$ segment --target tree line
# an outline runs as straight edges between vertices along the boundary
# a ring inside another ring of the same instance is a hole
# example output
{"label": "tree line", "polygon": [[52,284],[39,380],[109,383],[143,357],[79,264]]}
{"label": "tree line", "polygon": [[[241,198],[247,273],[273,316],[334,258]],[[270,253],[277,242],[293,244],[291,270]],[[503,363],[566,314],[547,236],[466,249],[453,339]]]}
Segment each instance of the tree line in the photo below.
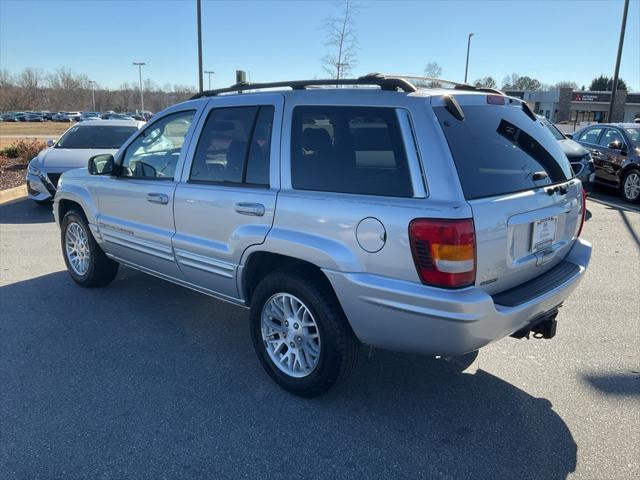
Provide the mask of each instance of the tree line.
{"label": "tree line", "polygon": [[[36,68],[27,68],[15,75],[5,70],[0,70],[0,111],[26,110],[31,111],[93,111],[93,94],[95,94],[95,110],[122,112],[140,110],[140,91],[138,85],[124,82],[117,88],[110,89],[90,81],[87,75],[73,72],[67,69],[59,69],[50,73]],[[187,99],[196,93],[196,89],[190,86],[173,85],[167,84],[161,87],[148,79],[143,82],[144,109],[156,112],[176,103]]]}

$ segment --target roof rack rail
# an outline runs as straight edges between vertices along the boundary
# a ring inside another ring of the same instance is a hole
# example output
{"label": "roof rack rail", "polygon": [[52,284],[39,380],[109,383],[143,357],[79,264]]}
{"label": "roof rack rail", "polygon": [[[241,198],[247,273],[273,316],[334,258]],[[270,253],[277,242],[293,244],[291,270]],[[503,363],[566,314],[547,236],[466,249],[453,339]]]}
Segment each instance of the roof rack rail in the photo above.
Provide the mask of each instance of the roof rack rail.
{"label": "roof rack rail", "polygon": [[248,82],[238,83],[225,88],[204,91],[193,96],[192,99],[215,96],[226,93],[241,92],[249,90],[254,90],[272,88],[288,87],[294,90],[303,90],[309,87],[322,86],[345,85],[378,86],[383,90],[395,91],[399,90],[410,93],[417,91],[416,87],[406,80],[401,78],[382,75],[383,74],[369,74],[355,79],[324,79],[306,80],[286,81],[266,83],[252,83]]}
{"label": "roof rack rail", "polygon": [[411,82],[412,80],[416,80],[434,83],[453,85],[456,90],[478,91],[497,94],[505,96],[505,93],[497,89],[485,87],[477,87],[473,85],[435,77],[422,76],[400,75],[387,75],[390,77],[402,79],[410,82],[415,85],[415,82]]}

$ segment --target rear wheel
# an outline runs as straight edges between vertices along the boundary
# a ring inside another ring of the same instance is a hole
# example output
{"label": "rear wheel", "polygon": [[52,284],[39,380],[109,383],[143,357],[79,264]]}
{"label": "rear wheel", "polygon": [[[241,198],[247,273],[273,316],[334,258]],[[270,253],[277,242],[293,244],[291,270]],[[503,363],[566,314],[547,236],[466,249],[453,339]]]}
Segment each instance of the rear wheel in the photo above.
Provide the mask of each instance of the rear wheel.
{"label": "rear wheel", "polygon": [[277,272],[267,276],[257,287],[253,295],[250,319],[252,338],[255,350],[264,369],[278,385],[290,392],[300,396],[311,397],[325,393],[339,380],[346,377],[356,362],[359,345],[333,295],[314,282],[294,273]]}
{"label": "rear wheel", "polygon": [[626,173],[623,178],[621,184],[621,191],[622,195],[626,201],[633,203],[640,203],[640,170],[635,169]]}
{"label": "rear wheel", "polygon": [[119,264],[106,256],[91,234],[87,221],[82,214],[76,210],[71,210],[65,214],[61,224],[61,240],[63,255],[69,273],[75,282],[84,287],[95,287],[107,285],[115,278],[118,270]]}

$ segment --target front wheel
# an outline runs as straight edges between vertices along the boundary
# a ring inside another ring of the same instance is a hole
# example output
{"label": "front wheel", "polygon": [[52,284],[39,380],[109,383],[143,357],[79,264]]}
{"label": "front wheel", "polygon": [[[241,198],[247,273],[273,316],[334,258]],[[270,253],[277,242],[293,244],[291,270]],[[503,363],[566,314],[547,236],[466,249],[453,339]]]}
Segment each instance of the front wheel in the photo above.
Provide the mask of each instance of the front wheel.
{"label": "front wheel", "polygon": [[355,364],[359,348],[359,343],[350,329],[335,297],[318,284],[294,273],[277,272],[267,276],[257,287],[253,295],[250,318],[251,334],[255,350],[264,369],[276,383],[286,390],[299,396],[312,397],[325,393],[339,380],[346,377]]}
{"label": "front wheel", "polygon": [[69,273],[73,280],[80,285],[86,287],[95,287],[107,285],[115,278],[120,264],[108,258],[98,245],[90,231],[87,221],[81,213],[75,210],[71,210],[65,214],[61,224],[61,240],[63,256]]}
{"label": "front wheel", "polygon": [[634,169],[625,174],[622,180],[621,187],[621,191],[622,195],[626,201],[633,203],[640,203],[640,170],[636,170]]}

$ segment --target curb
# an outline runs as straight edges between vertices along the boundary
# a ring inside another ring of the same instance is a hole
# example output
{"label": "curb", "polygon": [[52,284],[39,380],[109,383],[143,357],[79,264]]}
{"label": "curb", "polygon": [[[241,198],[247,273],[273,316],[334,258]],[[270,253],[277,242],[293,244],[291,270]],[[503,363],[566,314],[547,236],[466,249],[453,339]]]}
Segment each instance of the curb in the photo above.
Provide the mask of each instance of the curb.
{"label": "curb", "polygon": [[27,197],[26,185],[21,186],[3,190],[0,190],[0,205],[2,205]]}

